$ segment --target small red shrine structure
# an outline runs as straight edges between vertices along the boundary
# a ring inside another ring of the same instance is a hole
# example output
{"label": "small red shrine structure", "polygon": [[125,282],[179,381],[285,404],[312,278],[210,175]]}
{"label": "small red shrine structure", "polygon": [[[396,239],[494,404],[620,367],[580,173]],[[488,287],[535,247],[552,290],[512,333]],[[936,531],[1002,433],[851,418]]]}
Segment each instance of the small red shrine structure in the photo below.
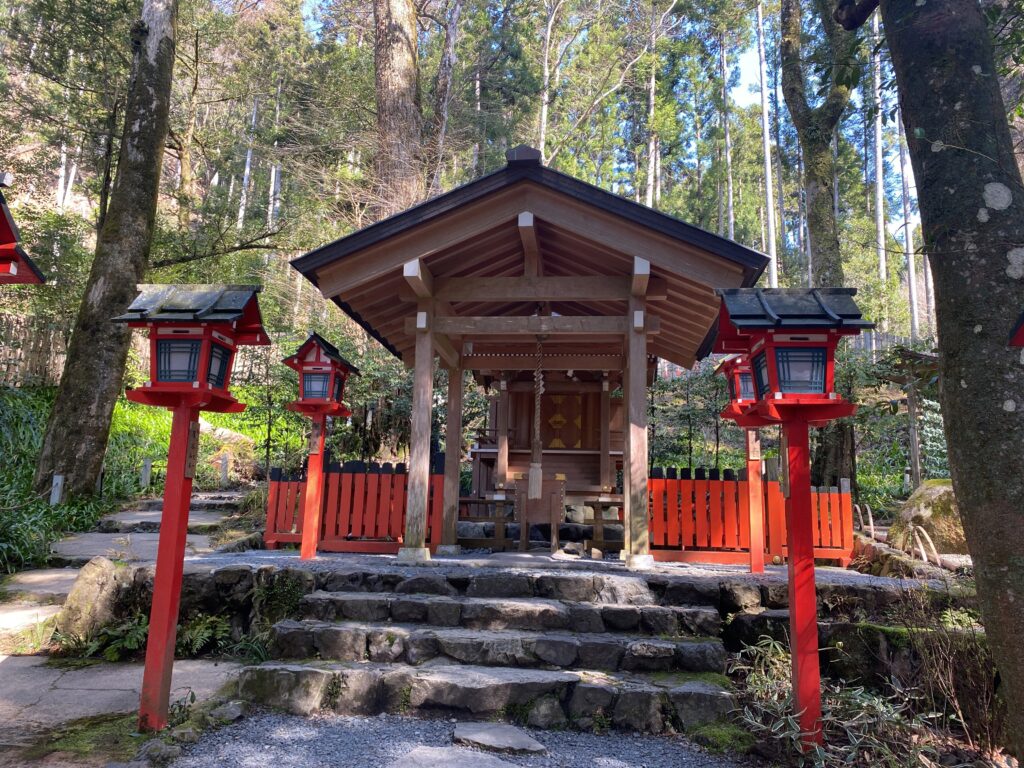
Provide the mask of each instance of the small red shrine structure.
{"label": "small red shrine structure", "polygon": [[358,375],[358,369],[341,356],[338,349],[318,334],[312,333],[293,355],[285,359],[284,364],[296,371],[299,377],[299,399],[286,405],[288,409],[309,417],[312,421],[307,468],[307,492],[304,498],[302,537],[300,548],[301,559],[314,559],[319,544],[323,502],[323,469],[328,417],[348,417],[352,412],[341,402],[348,377],[353,374]]}
{"label": "small red shrine structure", "polygon": [[[814,522],[810,483],[809,427],[854,414],[856,407],[835,393],[835,353],[840,338],[871,328],[852,299],[856,289],[720,289],[722,302],[714,351],[740,353],[723,371],[740,386],[724,414],[742,426],[780,424],[783,435],[783,490],[786,500],[788,547],[790,636],[792,660],[794,704],[807,743],[821,743],[821,695],[814,562]],[[752,377],[754,401],[745,400],[741,377],[748,362]]]}
{"label": "small red shrine structure", "polygon": [[150,331],[150,379],[144,386],[127,390],[126,397],[133,402],[168,408],[173,416],[139,716],[139,730],[152,731],[166,728],[192,483],[199,446],[199,411],[239,412],[245,409],[228,391],[234,357],[240,345],[268,345],[256,297],[259,286],[217,285],[144,285],[126,313],[112,320]]}
{"label": "small red shrine structure", "polygon": [[[41,284],[45,282],[45,278],[22,247],[19,231],[3,195],[0,191],[0,284]],[[0,188],[9,186],[11,175],[3,172],[0,176]]]}

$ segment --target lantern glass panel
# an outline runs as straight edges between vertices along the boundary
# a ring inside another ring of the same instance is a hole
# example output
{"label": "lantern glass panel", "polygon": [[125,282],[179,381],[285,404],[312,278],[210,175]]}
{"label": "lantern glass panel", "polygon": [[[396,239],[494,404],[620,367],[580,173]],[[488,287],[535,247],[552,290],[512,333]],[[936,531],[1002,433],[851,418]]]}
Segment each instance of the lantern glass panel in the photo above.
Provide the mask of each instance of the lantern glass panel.
{"label": "lantern glass panel", "polygon": [[755,399],[755,394],[753,381],[753,377],[751,373],[739,373],[740,391],[740,398],[744,400],[751,400]]}
{"label": "lantern glass panel", "polygon": [[341,402],[344,380],[340,373],[335,373],[333,399],[338,402]]}
{"label": "lantern glass panel", "polygon": [[207,382],[214,387],[219,388],[223,388],[227,377],[228,369],[231,358],[231,351],[227,348],[215,343],[211,344],[209,363],[209,369]]}
{"label": "lantern glass panel", "polygon": [[754,379],[758,399],[764,399],[769,388],[767,364],[766,354],[763,352],[755,357],[753,363]]}
{"label": "lantern glass panel", "polygon": [[776,359],[780,391],[786,393],[825,393],[826,348],[776,348]]}
{"label": "lantern glass panel", "polygon": [[329,374],[313,374],[307,373],[303,375],[303,399],[327,399],[328,385]]}
{"label": "lantern glass panel", "polygon": [[197,380],[198,363],[201,344],[201,340],[157,340],[157,366],[156,381],[161,382],[193,382]]}

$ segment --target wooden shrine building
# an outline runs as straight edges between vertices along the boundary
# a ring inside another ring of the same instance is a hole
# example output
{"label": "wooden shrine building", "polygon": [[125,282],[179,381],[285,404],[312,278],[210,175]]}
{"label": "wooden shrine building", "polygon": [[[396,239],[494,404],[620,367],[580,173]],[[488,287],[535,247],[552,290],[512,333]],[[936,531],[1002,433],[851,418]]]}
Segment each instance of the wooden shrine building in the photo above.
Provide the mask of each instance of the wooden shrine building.
{"label": "wooden shrine building", "polygon": [[[753,286],[768,261],[763,254],[543,166],[538,151],[522,146],[509,151],[504,168],[306,254],[292,265],[370,334],[415,371],[405,539],[400,558],[427,559],[424,536],[427,512],[434,357],[449,371],[448,414],[461,413],[464,370],[495,393],[489,431],[475,447],[477,496],[505,498],[503,493],[529,485],[531,503],[554,481],[566,496],[581,501],[614,493],[621,464],[626,548],[635,565],[649,560],[647,521],[647,392],[657,357],[688,368],[709,352],[720,303],[714,289]],[[443,544],[454,545],[459,501],[459,448],[446,453]]]}

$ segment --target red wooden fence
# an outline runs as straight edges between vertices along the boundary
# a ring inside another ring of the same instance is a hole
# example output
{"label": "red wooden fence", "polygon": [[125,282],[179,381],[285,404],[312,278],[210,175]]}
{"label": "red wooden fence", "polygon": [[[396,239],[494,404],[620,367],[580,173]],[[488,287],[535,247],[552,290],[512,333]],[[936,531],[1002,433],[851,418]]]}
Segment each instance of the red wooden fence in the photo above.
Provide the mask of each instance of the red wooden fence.
{"label": "red wooden fence", "polygon": [[[654,559],[664,561],[746,564],[750,559],[750,503],[747,480],[727,472],[725,478],[707,477],[699,472],[697,477],[652,477],[648,480],[651,499],[650,543]],[[812,491],[812,507],[816,513],[815,555],[819,559],[837,560],[847,565],[853,554],[852,500],[849,492],[823,488]],[[764,482],[765,552],[766,560],[785,559],[787,552],[786,541],[785,502],[779,482]]]}
{"label": "red wooden fence", "polygon": [[[325,473],[324,509],[319,550],[333,552],[396,553],[401,546],[404,533],[407,476],[404,465],[379,465],[353,461],[342,465],[332,464]],[[283,476],[280,470],[273,470],[269,484],[267,524],[263,540],[268,549],[301,541],[305,480]],[[428,546],[433,549],[440,543],[443,500],[443,475],[431,474],[429,485],[429,517],[427,531]]]}
{"label": "red wooden fence", "polygon": [[[658,561],[747,564],[750,560],[750,505],[747,480],[727,471],[723,480],[699,471],[696,477],[664,477],[661,471],[649,479],[651,552]],[[345,466],[331,465],[326,472],[320,551],[333,552],[396,553],[401,546],[404,529],[407,474],[404,465],[380,465],[346,461]],[[853,523],[851,493],[822,488],[812,491],[812,507],[816,513],[815,557],[848,564],[853,554]],[[264,539],[268,549],[301,541],[305,481],[282,476],[280,470],[273,470],[269,486],[267,524]],[[778,481],[764,482],[763,508],[766,562],[786,558],[785,501]],[[433,551],[440,542],[443,504],[443,474],[431,473],[426,542]]]}

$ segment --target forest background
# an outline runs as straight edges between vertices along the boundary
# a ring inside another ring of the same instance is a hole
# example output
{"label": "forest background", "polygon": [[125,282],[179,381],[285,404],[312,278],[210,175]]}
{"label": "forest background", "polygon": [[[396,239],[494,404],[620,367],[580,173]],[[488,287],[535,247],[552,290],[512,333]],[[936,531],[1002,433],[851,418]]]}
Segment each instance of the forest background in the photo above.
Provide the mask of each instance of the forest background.
{"label": "forest background", "polygon": [[[416,162],[428,196],[437,194],[503,166],[505,149],[522,142],[538,147],[549,166],[775,256],[778,286],[807,286],[815,273],[807,189],[811,178],[783,92],[780,7],[741,0],[653,0],[427,0],[416,5]],[[147,282],[261,284],[264,319],[274,343],[240,359],[235,379],[246,413],[206,419],[249,436],[258,474],[269,465],[298,469],[304,445],[302,420],[282,409],[295,393],[294,375],[280,362],[312,329],[333,340],[363,373],[348,388],[353,417],[334,432],[335,457],[402,461],[408,438],[411,393],[409,372],[288,267],[296,255],[371,223],[385,205],[378,181],[373,4],[339,0],[182,0],[179,11],[170,121]],[[7,288],[0,296],[0,377],[16,387],[0,392],[0,438],[12,459],[0,471],[0,507],[17,508],[43,504],[31,475],[107,206],[122,135],[133,29],[142,3],[119,0],[4,0],[0,5],[0,43],[6,115],[0,127],[0,160],[16,181],[7,193],[27,249],[50,280],[44,288]],[[810,101],[824,101],[838,85],[847,91],[828,146],[841,283],[859,288],[858,302],[893,340],[925,350],[933,347],[934,313],[927,261],[921,252],[911,169],[905,156],[888,53],[876,27],[839,46],[820,14],[804,13],[801,32]],[[651,463],[656,466],[740,466],[741,434],[718,418],[726,389],[708,361],[691,372],[663,366],[651,399]],[[861,500],[885,508],[906,491],[907,419],[883,356],[846,352],[841,374],[844,390],[863,405],[853,427]],[[69,505],[64,519],[27,516],[22,532],[0,534],[0,568],[39,558],[49,535],[90,523],[99,506],[134,490],[140,463],[165,456],[167,417],[121,401],[117,404],[100,499]],[[935,391],[926,389],[922,428],[927,476],[949,476]],[[478,389],[469,396],[464,445],[483,424],[487,395]],[[126,384],[145,379],[138,354],[132,352]],[[437,446],[444,431],[444,402],[433,413]],[[207,435],[203,454],[209,459],[227,448]],[[994,35],[1004,34],[1005,14],[991,13]]]}

